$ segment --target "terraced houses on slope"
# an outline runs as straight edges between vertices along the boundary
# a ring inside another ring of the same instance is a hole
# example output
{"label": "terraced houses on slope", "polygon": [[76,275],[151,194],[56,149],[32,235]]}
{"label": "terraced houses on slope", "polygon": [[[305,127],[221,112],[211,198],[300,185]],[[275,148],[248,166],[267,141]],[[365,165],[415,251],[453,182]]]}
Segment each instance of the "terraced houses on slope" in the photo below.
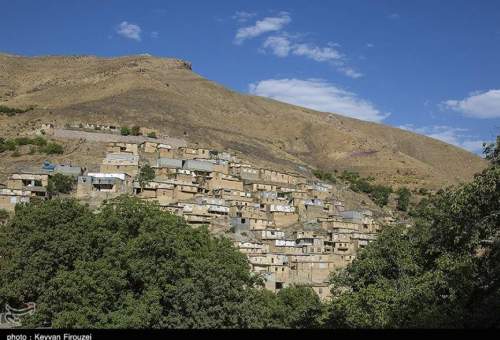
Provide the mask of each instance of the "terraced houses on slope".
{"label": "terraced houses on slope", "polygon": [[[346,266],[354,260],[358,251],[376,238],[380,225],[374,218],[371,211],[345,211],[344,202],[337,197],[334,186],[300,174],[258,167],[242,161],[226,152],[183,146],[176,146],[148,141],[135,143],[117,141],[108,143],[107,150],[98,169],[90,170],[77,166],[45,163],[41,168],[12,174],[4,188],[0,188],[0,208],[13,210],[17,203],[48,198],[47,188],[49,177],[57,173],[74,176],[77,188],[72,195],[92,206],[98,206],[104,201],[124,194],[133,195],[143,200],[156,202],[162,209],[183,217],[192,226],[208,225],[211,231],[224,234],[232,239],[236,247],[248,256],[250,269],[264,278],[266,288],[275,292],[290,285],[306,285],[312,287],[324,300],[330,296],[328,281],[330,273]],[[146,162],[154,169],[154,179],[144,183],[138,181],[137,177]]]}

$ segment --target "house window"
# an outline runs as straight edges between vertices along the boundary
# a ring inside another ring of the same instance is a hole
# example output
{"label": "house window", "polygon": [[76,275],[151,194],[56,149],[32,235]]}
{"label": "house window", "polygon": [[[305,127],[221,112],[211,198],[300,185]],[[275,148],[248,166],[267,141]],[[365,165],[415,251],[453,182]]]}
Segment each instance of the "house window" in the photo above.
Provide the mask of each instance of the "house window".
{"label": "house window", "polygon": [[276,289],[278,290],[283,288],[283,283],[281,282],[276,282],[275,285],[275,289]]}

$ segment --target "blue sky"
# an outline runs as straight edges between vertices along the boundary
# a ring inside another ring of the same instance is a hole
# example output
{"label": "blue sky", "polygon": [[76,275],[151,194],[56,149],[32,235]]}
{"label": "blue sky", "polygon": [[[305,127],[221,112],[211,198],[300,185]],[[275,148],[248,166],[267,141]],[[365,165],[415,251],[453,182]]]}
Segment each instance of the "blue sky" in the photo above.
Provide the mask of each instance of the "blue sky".
{"label": "blue sky", "polygon": [[0,51],[22,55],[85,54],[108,56],[148,53],[157,56],[182,58],[192,62],[194,71],[237,91],[265,96],[324,111],[336,112],[350,116],[412,130],[460,146],[473,152],[480,152],[482,141],[492,141],[500,131],[500,4],[498,0],[399,1],[366,0],[332,1],[317,0],[257,1],[130,1],[106,0],[84,1],[14,1],[0,0],[3,15],[0,24]]}

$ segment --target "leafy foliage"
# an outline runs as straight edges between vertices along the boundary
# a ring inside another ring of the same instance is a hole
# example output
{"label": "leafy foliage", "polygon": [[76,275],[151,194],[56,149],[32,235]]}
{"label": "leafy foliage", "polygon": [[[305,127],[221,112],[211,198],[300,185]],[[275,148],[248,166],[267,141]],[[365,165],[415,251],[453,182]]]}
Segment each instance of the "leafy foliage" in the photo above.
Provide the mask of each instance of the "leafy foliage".
{"label": "leafy foliage", "polygon": [[8,211],[4,209],[0,209],[0,224],[5,223],[10,217],[10,215]]}
{"label": "leafy foliage", "polygon": [[8,150],[9,151],[17,151],[17,147],[19,146],[30,145],[43,146],[47,145],[47,141],[42,137],[37,136],[39,137],[32,138],[26,137],[19,137],[12,139],[6,139],[0,138],[0,153],[1,153]]}
{"label": "leafy foliage", "polygon": [[397,209],[401,211],[408,211],[408,209],[410,201],[411,194],[410,189],[402,187],[404,188],[399,188],[397,192],[398,198],[397,205]]}
{"label": "leafy foliage", "polygon": [[47,140],[40,136],[37,136],[31,140],[31,144],[42,147],[47,145]]}
{"label": "leafy foliage", "polygon": [[12,116],[18,113],[24,113],[33,110],[34,108],[35,107],[31,106],[26,109],[13,108],[5,106],[6,105],[0,105],[0,113],[4,113],[8,115],[8,116]]}
{"label": "leafy foliage", "polygon": [[39,148],[40,152],[50,155],[53,154],[62,154],[64,153],[64,149],[61,145],[54,142],[50,142],[47,144]]}
{"label": "leafy foliage", "polygon": [[130,131],[130,134],[134,136],[139,136],[140,134],[140,127],[138,126],[133,126]]}
{"label": "leafy foliage", "polygon": [[126,136],[130,135],[131,133],[130,129],[129,128],[124,126],[125,127],[121,127],[120,131],[121,135]]}
{"label": "leafy foliage", "polygon": [[[410,212],[416,223],[410,228],[399,226],[385,227],[377,239],[361,251],[351,265],[331,276],[333,300],[323,305],[310,287],[288,287],[275,294],[260,288],[261,278],[250,273],[246,257],[234,248],[229,240],[211,235],[205,227],[192,229],[182,219],[161,210],[157,205],[129,197],[121,197],[106,204],[95,212],[74,200],[57,199],[18,205],[15,216],[0,228],[0,305],[7,303],[16,306],[28,301],[37,302],[37,313],[25,320],[32,327],[162,328],[310,328],[323,327],[346,328],[427,328],[500,327],[500,167],[494,155],[498,155],[497,149],[488,149],[491,166],[475,176],[472,182],[440,191],[423,199]],[[345,178],[361,183],[359,176],[348,174]],[[398,204],[407,193],[400,188]],[[370,194],[378,190],[365,178],[371,189]]]}
{"label": "leafy foliage", "polygon": [[145,183],[154,180],[155,177],[155,173],[154,169],[148,164],[143,165],[141,168],[137,178],[141,186],[142,187],[143,187]]}
{"label": "leafy foliage", "polygon": [[280,290],[277,295],[277,311],[276,319],[281,321],[283,327],[290,328],[318,328],[321,323],[321,316],[323,311],[323,307],[317,294],[309,287],[299,286],[295,287],[291,286]]}
{"label": "leafy foliage", "polygon": [[155,132],[153,130],[151,133],[150,131],[147,135],[147,137],[152,138],[157,138],[157,136]]}
{"label": "leafy foliage", "polygon": [[48,190],[51,194],[55,194],[60,193],[66,194],[71,192],[75,183],[75,179],[72,177],[57,173],[49,178],[48,189]]}
{"label": "leafy foliage", "polygon": [[332,183],[336,183],[336,179],[334,175],[332,173],[321,171],[323,170],[314,170],[313,173],[315,177],[323,181]]}
{"label": "leafy foliage", "polygon": [[485,158],[495,165],[500,165],[500,136],[497,136],[496,143],[497,144],[493,143],[488,144],[484,143],[483,146],[483,152],[485,156]]}
{"label": "leafy foliage", "polygon": [[392,188],[387,186],[381,185],[371,185],[370,188],[369,196],[376,204],[382,207],[388,204],[389,197],[392,192]]}
{"label": "leafy foliage", "polygon": [[8,139],[6,140],[2,138],[0,140],[0,153],[4,152],[5,151],[15,151],[17,146],[14,140],[10,140]]}
{"label": "leafy foliage", "polygon": [[500,240],[500,167],[492,160],[491,166],[476,176],[472,182],[456,188],[448,188],[425,200],[413,211],[416,221],[415,227],[408,229],[401,227],[386,227],[377,240],[369,245],[346,270],[334,275],[331,280],[335,297],[329,308],[329,327],[361,327],[388,328],[421,327],[500,327]]}
{"label": "leafy foliage", "polygon": [[373,177],[363,178],[356,172],[344,171],[343,172],[340,177],[343,180],[349,183],[350,189],[356,192],[362,192],[368,194],[373,201],[378,205],[382,207],[388,204],[389,197],[392,192],[392,188],[388,186],[370,184],[374,179]]}
{"label": "leafy foliage", "polygon": [[238,327],[299,327],[314,326],[321,306],[313,292],[304,288],[292,288],[285,290],[277,296],[267,291],[254,288],[260,284],[260,279],[249,272],[246,256],[233,247],[229,239],[212,236],[205,227],[192,229],[182,219],[161,210],[158,206],[129,197],[121,197],[103,206],[96,214],[74,200],[56,199],[36,204],[18,205],[15,217],[4,228],[5,237],[0,239],[0,304],[9,303],[15,306],[27,301],[36,301],[38,311],[28,319],[24,319],[28,326],[60,327],[137,328],[215,328]]}
{"label": "leafy foliage", "polygon": [[32,144],[32,140],[30,138],[26,137],[19,137],[14,139],[16,144],[21,146],[24,145]]}

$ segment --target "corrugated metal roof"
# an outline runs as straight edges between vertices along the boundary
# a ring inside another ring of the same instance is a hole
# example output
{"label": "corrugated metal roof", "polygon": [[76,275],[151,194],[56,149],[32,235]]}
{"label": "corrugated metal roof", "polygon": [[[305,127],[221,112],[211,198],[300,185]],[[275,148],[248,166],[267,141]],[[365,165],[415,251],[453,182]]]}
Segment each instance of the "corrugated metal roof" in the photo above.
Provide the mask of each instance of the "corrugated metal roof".
{"label": "corrugated metal roof", "polygon": [[121,161],[138,162],[139,160],[139,156],[131,154],[121,153],[110,153],[106,155],[106,160],[111,161]]}
{"label": "corrugated metal roof", "polygon": [[177,168],[182,168],[182,160],[169,158],[158,158],[157,161],[157,165],[158,167]]}

